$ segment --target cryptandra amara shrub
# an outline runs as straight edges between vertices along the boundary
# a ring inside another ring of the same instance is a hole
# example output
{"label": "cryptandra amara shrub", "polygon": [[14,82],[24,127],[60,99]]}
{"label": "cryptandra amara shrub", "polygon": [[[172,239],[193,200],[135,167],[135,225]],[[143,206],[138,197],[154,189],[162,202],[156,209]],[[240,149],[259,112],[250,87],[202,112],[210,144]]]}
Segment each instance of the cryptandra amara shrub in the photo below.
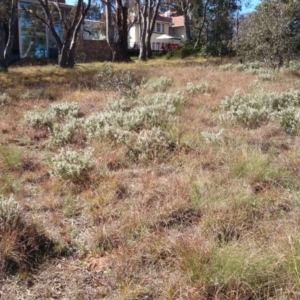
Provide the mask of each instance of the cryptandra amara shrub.
{"label": "cryptandra amara shrub", "polygon": [[202,82],[198,84],[195,84],[191,82],[188,82],[186,88],[186,90],[188,93],[193,95],[197,93],[208,93],[210,90],[209,86],[207,82]]}
{"label": "cryptandra amara shrub", "polygon": [[6,93],[2,93],[1,95],[0,93],[0,106],[6,104],[8,104],[11,100],[11,99]]}
{"label": "cryptandra amara shrub", "polygon": [[[161,149],[171,149],[175,147],[165,132],[177,113],[184,103],[183,93],[177,92],[175,93],[159,93],[139,98],[124,98],[109,102],[105,110],[101,112],[94,113],[85,118],[79,118],[82,115],[76,103],[67,103],[52,105],[49,110],[43,113],[30,112],[25,115],[26,120],[35,128],[45,126],[49,129],[50,133],[49,145],[54,147],[63,146],[71,142],[75,136],[79,134],[90,141],[96,138],[113,140],[113,142],[125,144],[131,154],[136,152],[135,158],[145,157],[152,158],[165,152]],[[142,147],[140,142],[144,137],[145,143],[152,149],[147,149],[147,147]],[[60,175],[63,179],[72,178],[73,175]],[[161,145],[156,141],[161,140]],[[56,172],[57,176],[61,172]]]}
{"label": "cryptandra amara shrub", "polygon": [[113,88],[116,93],[123,96],[131,98],[135,98],[138,94],[137,85],[135,81],[131,72],[127,71],[115,72],[112,63],[104,63],[101,68],[100,72],[97,74],[98,80],[97,86],[104,90]]}
{"label": "cryptandra amara shrub", "polygon": [[151,79],[143,85],[143,87],[150,91],[155,92],[162,92],[166,91],[169,87],[171,87],[173,82],[172,79],[162,76],[163,77],[155,78]]}
{"label": "cryptandra amara shrub", "polygon": [[49,110],[42,112],[30,111],[25,114],[25,120],[34,128],[42,127],[44,126],[52,130],[54,122],[64,121],[65,116],[66,117],[70,117],[77,118],[81,116],[82,116],[82,114],[79,107],[77,103],[73,102],[71,103],[59,103],[53,104],[51,105]]}
{"label": "cryptandra amara shrub", "polygon": [[219,132],[216,133],[204,131],[205,132],[201,132],[201,134],[203,137],[206,143],[218,143],[222,141],[223,139],[223,137],[224,129],[220,129]]}
{"label": "cryptandra amara shrub", "polygon": [[85,180],[88,175],[88,172],[94,168],[95,164],[93,157],[93,149],[89,148],[85,150],[79,152],[66,148],[68,149],[61,149],[60,153],[52,158],[52,175],[53,175],[61,179],[74,181],[74,182],[78,181]]}
{"label": "cryptandra amara shrub", "polygon": [[288,133],[294,134],[298,129],[300,123],[299,120],[300,119],[298,106],[300,105],[300,90],[292,90],[281,93],[272,92],[274,93],[269,93],[262,91],[256,94],[241,95],[240,90],[237,90],[232,98],[227,98],[221,102],[221,107],[225,112],[225,118],[238,122],[249,128],[256,128],[269,121],[278,121],[284,130]]}

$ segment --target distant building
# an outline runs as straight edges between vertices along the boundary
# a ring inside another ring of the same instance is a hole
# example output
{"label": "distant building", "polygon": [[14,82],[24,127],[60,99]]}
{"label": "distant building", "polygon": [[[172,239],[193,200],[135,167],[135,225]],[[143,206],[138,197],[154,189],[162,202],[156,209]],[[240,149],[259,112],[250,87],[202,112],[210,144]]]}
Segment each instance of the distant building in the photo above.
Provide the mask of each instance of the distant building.
{"label": "distant building", "polygon": [[[167,10],[167,12],[163,14],[159,14],[156,19],[154,30],[151,37],[151,44],[152,50],[162,50],[168,48],[175,48],[182,42],[186,40],[184,24],[184,16],[172,16],[171,12]],[[128,40],[129,48],[138,48],[140,40],[139,33],[139,24],[135,23],[131,28],[129,32]]]}
{"label": "distant building", "polygon": [[[20,12],[18,20],[18,24],[15,35],[15,40],[12,49],[12,56],[11,60],[16,60],[16,58],[56,58],[58,55],[58,50],[56,41],[47,27],[28,13],[26,11],[22,11],[22,7],[29,7],[33,2],[29,0],[22,0],[18,2],[18,8]],[[85,51],[84,48],[86,48],[87,52],[91,52],[91,48],[97,48],[100,52],[100,44],[106,45],[105,35],[101,34],[99,21],[85,20],[79,35],[79,42],[81,51]],[[65,4],[65,0],[59,0],[63,15],[66,16],[74,6]],[[56,24],[55,28],[57,33],[62,37],[63,31],[62,26],[59,21],[59,16],[54,16],[54,21],[56,17]],[[92,57],[89,55],[85,55],[85,60],[88,61],[101,59],[101,57]],[[106,60],[110,58],[110,51],[108,54],[104,55],[103,60]],[[95,50],[93,54],[97,54]]]}

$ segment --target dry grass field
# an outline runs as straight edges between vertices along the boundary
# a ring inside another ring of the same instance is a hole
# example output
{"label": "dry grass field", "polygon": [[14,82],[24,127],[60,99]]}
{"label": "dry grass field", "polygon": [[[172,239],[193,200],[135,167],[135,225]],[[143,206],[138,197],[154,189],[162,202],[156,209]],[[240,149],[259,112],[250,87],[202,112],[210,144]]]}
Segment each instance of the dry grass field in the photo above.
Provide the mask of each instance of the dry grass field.
{"label": "dry grass field", "polygon": [[294,65],[274,73],[254,64],[241,65],[196,59],[176,61],[157,59],[146,63],[118,64],[82,64],[71,70],[62,70],[55,66],[14,67],[0,77],[0,299],[107,299],[111,300],[224,299],[300,299],[300,85],[299,80],[300,70]]}

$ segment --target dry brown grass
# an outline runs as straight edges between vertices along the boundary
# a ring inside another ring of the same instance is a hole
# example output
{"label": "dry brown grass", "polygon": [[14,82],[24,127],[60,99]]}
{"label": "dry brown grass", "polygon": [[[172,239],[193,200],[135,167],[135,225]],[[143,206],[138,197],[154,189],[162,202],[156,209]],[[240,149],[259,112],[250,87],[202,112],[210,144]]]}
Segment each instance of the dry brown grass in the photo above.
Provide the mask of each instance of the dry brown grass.
{"label": "dry brown grass", "polygon": [[[290,74],[279,74],[276,81],[258,81],[255,75],[232,71],[221,71],[217,64],[198,59],[182,61],[155,60],[144,63],[122,64],[114,66],[116,72],[130,71],[136,81],[163,76],[173,79],[173,83],[168,92],[183,91],[186,101],[183,108],[168,129],[176,142],[175,148],[166,156],[145,160],[131,159],[127,146],[108,139],[93,140],[90,145],[94,148],[95,167],[89,173],[88,182],[64,181],[51,175],[51,159],[60,149],[48,147],[49,131],[45,128],[33,129],[23,120],[26,111],[46,111],[52,103],[76,102],[85,116],[105,110],[108,101],[122,96],[115,93],[115,87],[98,85],[97,76],[104,64],[79,65],[73,70],[61,70],[54,66],[12,68],[8,74],[0,74],[0,93],[7,92],[12,101],[1,106],[0,119],[0,194],[7,196],[13,193],[27,218],[34,218],[36,224],[69,255],[50,259],[33,271],[19,270],[14,277],[0,275],[0,299],[149,299],[298,299],[300,278],[299,211],[299,160],[299,136],[288,135],[273,121],[250,131],[238,124],[220,121],[218,104],[227,96],[232,96],[239,87],[243,93],[255,93],[256,89],[279,92],[299,87],[298,78]],[[1,254],[8,251],[14,240],[6,237],[10,231],[0,232],[0,265],[5,261]],[[190,94],[185,90],[188,83],[208,82],[209,92]],[[202,132],[217,133],[224,128],[223,138],[218,142],[206,142]],[[86,141],[75,141],[70,147],[78,150],[86,145]],[[36,91],[41,88],[43,92],[30,98],[24,97],[24,93]],[[31,258],[16,255],[16,261],[24,259],[29,265]],[[148,95],[149,91],[140,88],[140,95]]]}

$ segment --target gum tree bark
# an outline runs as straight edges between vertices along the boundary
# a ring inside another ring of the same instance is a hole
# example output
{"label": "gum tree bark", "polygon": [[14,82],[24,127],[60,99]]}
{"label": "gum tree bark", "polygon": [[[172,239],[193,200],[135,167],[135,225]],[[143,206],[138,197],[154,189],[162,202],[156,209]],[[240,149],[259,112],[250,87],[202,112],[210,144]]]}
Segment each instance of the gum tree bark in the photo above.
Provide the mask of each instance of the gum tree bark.
{"label": "gum tree bark", "polygon": [[13,41],[14,41],[15,27],[17,15],[17,7],[16,0],[12,0],[11,2],[7,1],[2,2],[0,8],[0,65],[0,71],[5,73],[8,69],[8,67]]}
{"label": "gum tree bark", "polygon": [[[106,38],[112,53],[112,62],[129,62],[130,58],[128,54],[128,7],[122,4],[122,0],[108,0],[103,4],[105,4],[106,18]],[[115,8],[116,26],[114,26],[113,14],[113,10]]]}

